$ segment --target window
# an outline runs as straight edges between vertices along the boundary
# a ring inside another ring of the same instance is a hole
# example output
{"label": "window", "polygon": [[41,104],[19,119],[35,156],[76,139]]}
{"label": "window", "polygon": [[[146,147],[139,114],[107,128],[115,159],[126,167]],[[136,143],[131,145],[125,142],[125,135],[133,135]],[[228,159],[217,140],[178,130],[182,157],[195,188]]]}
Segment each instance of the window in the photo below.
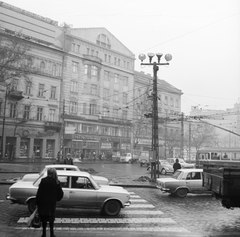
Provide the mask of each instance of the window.
{"label": "window", "polygon": [[92,57],[94,54],[94,50],[92,48],[91,53]]}
{"label": "window", "polygon": [[170,98],[170,106],[174,106],[173,102],[173,98]]}
{"label": "window", "polygon": [[38,107],[37,110],[37,119],[38,121],[42,121],[43,117],[43,108],[42,107]]}
{"label": "window", "polygon": [[98,57],[99,53],[100,52],[96,51],[96,57]]}
{"label": "window", "polygon": [[176,99],[176,105],[175,105],[178,109],[179,107],[179,101],[180,100]]}
{"label": "window", "polygon": [[56,76],[56,65],[54,64],[52,68],[52,75],[55,76]]}
{"label": "window", "polygon": [[118,74],[114,74],[114,82],[117,84],[119,81],[119,75]]}
{"label": "window", "polygon": [[114,64],[117,65],[117,59],[118,58],[114,57]]}
{"label": "window", "polygon": [[44,72],[45,67],[45,63],[42,61],[41,60],[40,67],[40,72]]}
{"label": "window", "polygon": [[87,93],[87,85],[89,84],[85,83],[84,84],[84,93]]}
{"label": "window", "polygon": [[90,104],[89,110],[89,114],[94,115],[97,113],[97,105],[95,104]]}
{"label": "window", "polygon": [[128,94],[127,93],[123,93],[123,104],[127,104],[128,96]]}
{"label": "window", "polygon": [[16,116],[16,104],[14,103],[10,103],[10,116],[9,114],[10,118],[15,118]]}
{"label": "window", "polygon": [[118,109],[114,108],[113,111],[113,116],[114,118],[118,118]]}
{"label": "window", "polygon": [[119,92],[118,91],[114,91],[114,101],[118,102],[119,100]]}
{"label": "window", "polygon": [[104,126],[103,125],[100,129],[101,134],[104,135],[109,135],[109,127]]}
{"label": "window", "polygon": [[93,76],[97,76],[97,67],[95,66],[91,66],[91,75]]}
{"label": "window", "polygon": [[18,83],[18,79],[13,79],[12,82],[11,88],[13,91],[17,91]]}
{"label": "window", "polygon": [[104,88],[103,93],[103,99],[105,100],[109,100],[109,89]]}
{"label": "window", "polygon": [[109,56],[109,60],[108,60],[110,64],[111,62],[111,56],[109,54],[108,58]]}
{"label": "window", "polygon": [[26,85],[25,89],[25,93],[26,95],[30,95],[31,94],[31,90],[32,84],[31,82],[27,82]]}
{"label": "window", "polygon": [[44,84],[39,84],[38,96],[41,97],[43,97],[44,89]]}
{"label": "window", "polygon": [[109,115],[109,108],[107,107],[103,107],[103,116],[108,117]]}
{"label": "window", "polygon": [[83,114],[86,114],[87,112],[87,104],[85,103],[83,103]]}
{"label": "window", "polygon": [[73,60],[72,65],[72,72],[73,72],[77,73],[78,71],[78,62],[74,62]]}
{"label": "window", "polygon": [[123,79],[123,84],[124,86],[128,86],[128,77],[124,76]]}
{"label": "window", "polygon": [[118,128],[117,127],[113,127],[112,129],[111,127],[111,135],[114,136],[118,136]]}
{"label": "window", "polygon": [[72,43],[72,50],[74,53],[75,49],[75,43]]}
{"label": "window", "polygon": [[106,81],[110,81],[110,72],[108,71],[104,71],[104,80]]}
{"label": "window", "polygon": [[78,86],[77,81],[71,81],[70,91],[73,92],[77,92]]}
{"label": "window", "polygon": [[118,66],[120,66],[120,59],[118,59]]}
{"label": "window", "polygon": [[77,45],[77,52],[80,53],[80,45]]}
{"label": "window", "polygon": [[105,62],[107,62],[107,54],[103,55],[105,56]]}
{"label": "window", "polygon": [[55,119],[54,120],[55,116],[55,109],[50,109],[49,112],[49,121],[52,121],[52,123]]}
{"label": "window", "polygon": [[127,110],[123,110],[122,113],[122,117],[123,119],[127,119],[128,115],[128,111]]}
{"label": "window", "polygon": [[70,114],[73,114],[77,113],[77,102],[75,101],[70,101]]}
{"label": "window", "polygon": [[24,110],[23,119],[28,120],[29,120],[30,114],[30,106],[24,106]]}
{"label": "window", "polygon": [[97,39],[96,43],[101,46],[107,48],[109,48],[110,50],[111,47],[109,38],[104,34],[99,34],[97,38]]}
{"label": "window", "polygon": [[89,71],[89,67],[90,66],[86,65],[84,67],[84,74],[87,75]]}
{"label": "window", "polygon": [[167,105],[168,105],[168,98],[169,97],[165,96],[164,104]]}
{"label": "window", "polygon": [[50,98],[52,99],[56,99],[56,87],[55,86],[51,86],[51,91]]}
{"label": "window", "polygon": [[91,87],[91,94],[93,95],[97,95],[97,85],[92,84]]}

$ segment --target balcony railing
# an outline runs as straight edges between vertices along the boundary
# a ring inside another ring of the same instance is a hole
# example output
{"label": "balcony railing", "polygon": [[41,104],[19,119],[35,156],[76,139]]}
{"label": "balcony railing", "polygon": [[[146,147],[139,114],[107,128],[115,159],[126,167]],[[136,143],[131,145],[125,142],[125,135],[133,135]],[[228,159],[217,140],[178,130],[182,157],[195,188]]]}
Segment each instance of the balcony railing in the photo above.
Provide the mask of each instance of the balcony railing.
{"label": "balcony railing", "polygon": [[8,93],[9,98],[11,99],[20,100],[24,98],[23,93],[23,91],[12,90],[11,89]]}
{"label": "balcony railing", "polygon": [[61,129],[62,125],[63,124],[59,122],[55,122],[47,121],[49,122],[45,122],[45,131],[50,130],[56,130],[58,133]]}

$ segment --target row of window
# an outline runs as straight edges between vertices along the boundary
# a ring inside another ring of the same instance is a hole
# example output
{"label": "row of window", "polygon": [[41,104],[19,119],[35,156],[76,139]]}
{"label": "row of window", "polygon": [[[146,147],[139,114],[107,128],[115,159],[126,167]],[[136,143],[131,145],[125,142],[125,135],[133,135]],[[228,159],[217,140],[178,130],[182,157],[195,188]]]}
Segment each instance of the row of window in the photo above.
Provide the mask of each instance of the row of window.
{"label": "row of window", "polygon": [[79,133],[91,134],[96,135],[109,135],[113,136],[130,137],[131,135],[130,131],[128,128],[124,127],[121,128],[117,127],[104,126],[100,125],[88,124],[84,124],[80,123],[72,124],[68,123],[67,126],[71,126],[76,127],[76,131]]}
{"label": "row of window", "polygon": [[121,77],[123,81],[123,85],[126,86],[128,86],[129,82],[129,78],[127,76],[123,76],[123,77],[118,74],[114,73],[112,73],[108,71],[105,70],[104,73],[104,80],[106,81],[110,81],[112,76],[113,76],[114,80],[115,85],[116,84],[119,84],[120,78]]}
{"label": "row of window", "polygon": [[[30,119],[30,115],[32,116],[31,118],[39,121],[43,121],[43,107],[37,107],[37,110],[35,111],[31,111],[31,106],[29,105],[24,105],[22,110],[20,106],[15,103],[9,103],[9,114],[5,116],[9,116],[11,118],[22,118],[26,120],[28,120]],[[52,122],[56,121],[56,109],[49,109],[48,118],[47,120]],[[1,101],[0,103],[0,110],[1,112],[3,108],[3,104]],[[36,115],[36,117],[33,116],[33,113],[37,114]]]}

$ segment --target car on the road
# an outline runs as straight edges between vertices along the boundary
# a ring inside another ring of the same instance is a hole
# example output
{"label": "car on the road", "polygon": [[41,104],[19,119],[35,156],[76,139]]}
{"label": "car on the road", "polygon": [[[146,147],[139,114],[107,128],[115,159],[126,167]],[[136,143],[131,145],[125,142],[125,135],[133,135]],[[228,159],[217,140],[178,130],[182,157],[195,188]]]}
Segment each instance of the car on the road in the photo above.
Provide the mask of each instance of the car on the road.
{"label": "car on the road", "polygon": [[[188,163],[183,160],[185,159],[179,158],[178,157],[179,161],[179,162],[181,166],[181,168],[185,169],[186,168],[195,168],[196,166],[196,165],[192,163]],[[173,167],[173,165],[175,162],[177,158],[168,158],[166,159]]]}
{"label": "car on the road", "polygon": [[[60,164],[57,164],[53,165],[46,165],[40,172],[40,173],[27,174],[25,175],[20,179],[17,181],[21,181],[20,180],[25,182],[34,181],[40,176],[44,173],[47,173],[47,169],[50,168],[55,168],[57,170],[63,170],[76,171],[81,172],[79,168],[78,167],[74,165]],[[107,178],[100,176],[96,176],[94,175],[92,176],[97,183],[101,185],[109,185],[109,180]]]}
{"label": "car on the road", "polygon": [[[167,160],[159,160],[159,173],[164,175],[168,174],[172,174],[174,172],[173,167]],[[151,172],[151,167],[150,164],[147,168],[147,171]]]}
{"label": "car on the road", "polygon": [[[100,210],[107,215],[112,216],[118,215],[121,209],[125,207],[130,205],[130,195],[128,191],[121,187],[115,186],[99,185],[93,178],[89,173],[85,172],[71,171],[61,170],[57,170],[58,178],[61,184],[64,194],[64,195],[61,201],[57,203],[57,207],[66,208],[94,209]],[[35,210],[35,202],[37,190],[42,178],[46,177],[46,173],[42,173],[34,182],[26,182],[20,181],[15,183],[9,188],[9,192],[6,197],[6,199],[12,201],[10,202],[24,205],[28,205],[28,208],[31,213]],[[73,180],[77,180],[74,184]]]}
{"label": "car on the road", "polygon": [[172,176],[168,178],[157,178],[156,183],[156,187],[160,189],[161,191],[173,194],[175,194],[179,197],[183,197],[182,198],[186,197],[188,193],[193,193],[198,194],[205,193],[209,193],[209,191],[202,185],[203,169],[178,169]]}
{"label": "car on the road", "polygon": [[150,160],[149,151],[142,151],[139,156],[139,162],[141,167],[145,165],[148,166],[150,165]]}
{"label": "car on the road", "polygon": [[132,154],[130,153],[125,153],[121,155],[120,158],[120,162],[125,163],[131,163],[132,161]]}

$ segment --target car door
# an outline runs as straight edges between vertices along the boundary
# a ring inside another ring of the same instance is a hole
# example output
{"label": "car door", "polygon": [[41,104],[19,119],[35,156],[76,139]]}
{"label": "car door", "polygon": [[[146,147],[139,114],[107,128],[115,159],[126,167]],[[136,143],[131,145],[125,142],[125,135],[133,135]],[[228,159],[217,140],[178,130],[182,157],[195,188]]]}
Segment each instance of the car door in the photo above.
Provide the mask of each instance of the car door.
{"label": "car door", "polygon": [[201,173],[203,172],[189,172],[186,178],[186,184],[190,191],[191,192],[201,191],[205,188],[202,185],[202,178]]}
{"label": "car door", "polygon": [[58,176],[58,180],[60,181],[60,184],[64,193],[63,197],[60,202],[57,202],[57,206],[68,207],[69,203],[69,195],[70,191],[69,187],[68,176]]}
{"label": "car door", "polygon": [[[74,176],[72,177],[70,177],[70,183],[69,202],[69,207],[73,207],[86,208],[86,209],[90,208],[96,208],[97,195],[97,191],[93,186],[88,178],[83,176]],[[74,179],[73,177],[77,177],[77,179],[74,183]]]}

